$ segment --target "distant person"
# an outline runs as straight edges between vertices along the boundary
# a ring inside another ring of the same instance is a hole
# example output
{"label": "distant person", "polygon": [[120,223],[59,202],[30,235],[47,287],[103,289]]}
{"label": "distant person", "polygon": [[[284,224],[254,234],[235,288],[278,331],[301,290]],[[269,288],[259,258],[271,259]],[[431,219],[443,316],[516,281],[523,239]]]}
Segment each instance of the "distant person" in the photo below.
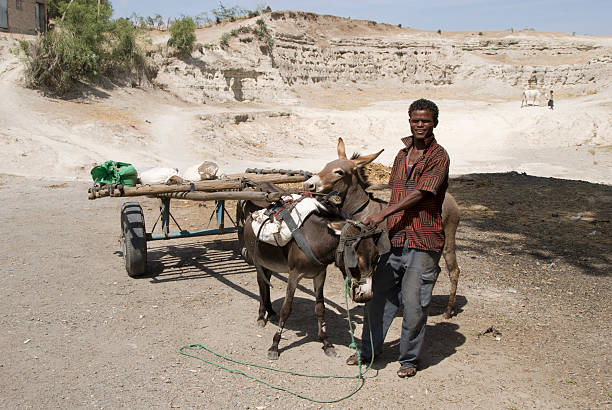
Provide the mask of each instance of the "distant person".
{"label": "distant person", "polygon": [[[445,241],[441,215],[443,202],[448,185],[449,157],[445,149],[436,142],[433,131],[438,124],[438,107],[431,100],[419,99],[411,104],[408,111],[411,136],[402,139],[403,147],[396,156],[390,176],[391,196],[389,204],[378,213],[369,216],[362,222],[369,226],[376,226],[386,219],[392,247],[389,253],[382,255],[373,279],[373,299],[365,305],[368,313],[362,332],[362,343],[360,355],[366,364],[370,361],[373,353],[377,356],[382,353],[384,339],[399,308],[403,304],[398,377],[415,376],[425,337],[426,323],[434,286],[440,272],[439,261]],[[347,358],[347,364],[354,365],[358,363],[356,355]],[[374,353],[371,348],[370,328],[373,340]]]}
{"label": "distant person", "polygon": [[551,89],[550,92],[548,103],[548,107],[552,110],[554,109],[553,92]]}

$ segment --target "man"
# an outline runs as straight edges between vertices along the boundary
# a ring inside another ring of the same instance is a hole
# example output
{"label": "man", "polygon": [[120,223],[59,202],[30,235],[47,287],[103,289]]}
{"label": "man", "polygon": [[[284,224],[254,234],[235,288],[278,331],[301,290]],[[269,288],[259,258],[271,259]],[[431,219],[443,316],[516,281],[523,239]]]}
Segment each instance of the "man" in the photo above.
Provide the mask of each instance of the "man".
{"label": "man", "polygon": [[548,103],[547,104],[548,106],[551,110],[554,109],[553,91],[554,90],[550,90]]}
{"label": "man", "polygon": [[[433,132],[438,123],[438,107],[431,100],[419,99],[410,105],[408,113],[412,136],[401,139],[405,146],[396,156],[390,178],[392,192],[389,204],[379,212],[364,219],[365,225],[374,226],[386,220],[392,247],[391,251],[382,257],[373,280],[373,298],[366,306],[369,318],[369,327],[367,317],[362,333],[362,345],[361,350],[362,362],[369,363],[372,356],[370,334],[371,327],[375,356],[382,354],[384,338],[401,304],[404,308],[400,344],[399,369],[397,373],[399,377],[410,377],[415,375],[424,340],[428,311],[434,285],[440,271],[438,264],[445,240],[441,217],[442,205],[448,184],[449,155],[436,141]],[[357,364],[357,356],[353,355],[346,360],[349,365]]]}

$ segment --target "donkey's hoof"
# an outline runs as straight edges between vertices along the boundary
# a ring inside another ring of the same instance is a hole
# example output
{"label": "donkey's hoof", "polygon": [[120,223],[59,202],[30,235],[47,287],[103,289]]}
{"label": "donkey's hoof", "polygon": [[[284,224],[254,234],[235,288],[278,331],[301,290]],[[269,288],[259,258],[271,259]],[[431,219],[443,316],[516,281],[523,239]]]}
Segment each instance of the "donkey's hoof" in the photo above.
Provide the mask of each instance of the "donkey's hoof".
{"label": "donkey's hoof", "polygon": [[444,313],[443,316],[445,319],[449,319],[452,318],[453,314],[454,313],[452,309],[448,308],[447,308]]}
{"label": "donkey's hoof", "polygon": [[261,318],[257,320],[257,326],[261,328],[265,327],[267,323],[268,322],[264,319],[261,319]]}
{"label": "donkey's hoof", "polygon": [[328,346],[330,347],[323,347],[324,353],[329,357],[338,357],[338,354],[333,346]]}
{"label": "donkey's hoof", "polygon": [[279,351],[271,348],[271,349],[268,350],[268,359],[271,360],[278,360],[279,356]]}

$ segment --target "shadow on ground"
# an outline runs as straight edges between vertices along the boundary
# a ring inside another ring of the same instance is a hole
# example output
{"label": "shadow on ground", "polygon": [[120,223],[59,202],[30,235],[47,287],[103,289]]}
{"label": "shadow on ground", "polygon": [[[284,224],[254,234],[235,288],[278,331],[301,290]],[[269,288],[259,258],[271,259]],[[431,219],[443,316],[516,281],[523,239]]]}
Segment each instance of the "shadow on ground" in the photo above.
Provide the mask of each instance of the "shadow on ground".
{"label": "shadow on ground", "polygon": [[[578,181],[538,177],[512,172],[509,173],[471,174],[451,179],[449,190],[456,198],[463,214],[458,236],[463,240],[458,249],[473,255],[509,255],[528,254],[544,265],[561,260],[573,266],[578,273],[594,276],[607,276],[611,274],[612,258],[612,186]],[[480,233],[469,237],[461,237],[461,225],[467,226]]]}

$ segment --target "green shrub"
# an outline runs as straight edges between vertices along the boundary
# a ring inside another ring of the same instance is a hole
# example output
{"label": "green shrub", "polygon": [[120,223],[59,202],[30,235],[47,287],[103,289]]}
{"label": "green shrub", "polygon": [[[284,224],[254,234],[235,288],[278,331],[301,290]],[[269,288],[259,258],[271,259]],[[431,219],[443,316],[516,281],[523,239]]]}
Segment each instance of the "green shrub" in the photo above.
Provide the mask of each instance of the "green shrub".
{"label": "green shrub", "polygon": [[170,39],[168,44],[176,48],[181,55],[188,55],[192,52],[194,43],[196,38],[195,35],[195,31],[196,25],[194,21],[191,17],[185,17],[173,21],[170,25],[169,32],[170,30]]}
{"label": "green shrub", "polygon": [[230,34],[228,33],[223,33],[221,37],[220,43],[222,47],[227,47],[229,46],[229,42]]}
{"label": "green shrub", "polygon": [[98,77],[101,67],[101,58],[90,49],[85,41],[77,36],[72,31],[65,29],[56,29],[43,35],[33,42],[21,41],[21,47],[26,56],[25,61],[26,68],[25,77],[27,85],[33,88],[41,89],[53,93],[64,94],[70,90],[76,80],[92,80]]}
{"label": "green shrub", "polygon": [[150,67],[148,67],[144,53],[140,47],[136,44],[137,29],[130,20],[124,19],[119,19],[114,22],[110,35],[112,39],[110,57],[107,61],[105,72],[109,73],[116,72],[135,72],[140,80],[145,74],[150,78]]}
{"label": "green shrub", "polygon": [[52,94],[66,94],[77,81],[94,81],[102,75],[112,77],[116,74],[121,74],[123,79],[126,73],[136,73],[140,80],[143,75],[152,75],[142,51],[136,44],[136,29],[129,19],[110,20],[112,9],[107,1],[102,1],[100,5],[100,14],[98,15],[97,0],[75,0],[66,11],[67,2],[56,1],[55,5],[65,17],[63,21],[58,21],[54,29],[45,33],[33,41],[21,41],[20,46],[24,53],[25,79],[29,87],[41,89]]}

